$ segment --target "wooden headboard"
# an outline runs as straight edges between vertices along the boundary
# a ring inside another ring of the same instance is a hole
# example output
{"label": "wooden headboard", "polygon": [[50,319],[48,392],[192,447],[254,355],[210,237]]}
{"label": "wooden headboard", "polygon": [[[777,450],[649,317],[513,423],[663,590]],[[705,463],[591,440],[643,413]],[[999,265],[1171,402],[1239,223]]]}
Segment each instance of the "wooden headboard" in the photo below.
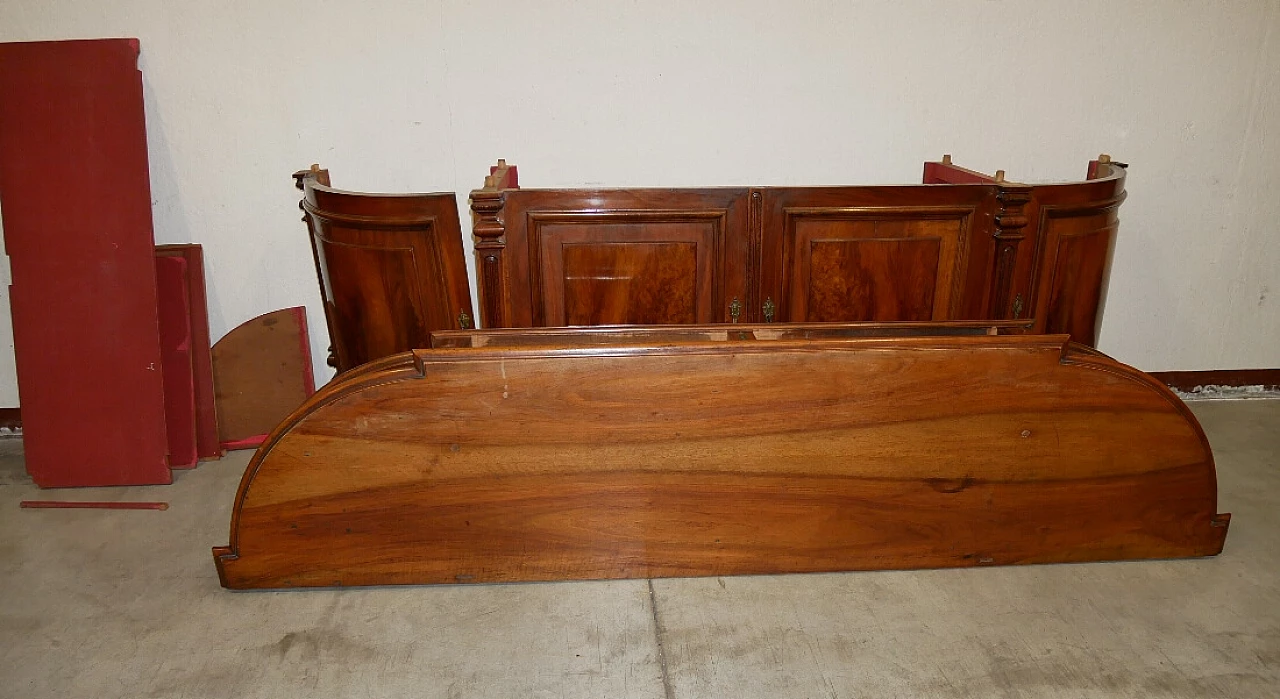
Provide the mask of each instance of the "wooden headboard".
{"label": "wooden headboard", "polygon": [[1084,344],[1093,345],[1119,205],[1123,198],[1124,169],[1104,156],[1090,163],[1088,181],[1034,186],[1006,181],[1002,171],[990,176],[953,165],[949,157],[925,165],[922,185],[588,189],[520,189],[515,167],[500,161],[471,199],[482,325],[486,327],[513,327],[740,322],[920,321],[1025,319],[1036,332],[1065,332]]}

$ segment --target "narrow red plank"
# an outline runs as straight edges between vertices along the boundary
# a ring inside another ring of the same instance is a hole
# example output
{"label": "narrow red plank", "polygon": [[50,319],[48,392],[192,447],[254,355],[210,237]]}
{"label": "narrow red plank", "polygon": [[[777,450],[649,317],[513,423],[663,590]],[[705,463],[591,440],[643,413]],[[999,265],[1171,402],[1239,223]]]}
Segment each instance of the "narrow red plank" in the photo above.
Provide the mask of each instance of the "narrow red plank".
{"label": "narrow red plank", "polygon": [[221,446],[224,450],[231,451],[253,449],[257,449],[266,440],[269,435],[264,433],[241,439],[231,441],[223,442]]}
{"label": "narrow red plank", "polygon": [[166,510],[170,507],[167,502],[119,501],[20,501],[20,507],[26,509],[111,509]]}
{"label": "narrow red plank", "polygon": [[202,248],[198,243],[158,245],[155,249],[157,256],[177,256],[187,261],[187,291],[190,310],[192,365],[194,377],[194,395],[196,406],[196,446],[199,460],[217,460],[223,455],[218,436],[215,390],[213,376],[211,352],[212,343],[209,325]]}
{"label": "narrow red plank", "polygon": [[164,385],[165,408],[170,468],[192,468],[197,464],[195,386],[192,356],[192,334],[188,288],[188,265],[183,257],[161,256],[156,258],[161,350]]}
{"label": "narrow red plank", "polygon": [[137,69],[137,39],[0,44],[0,197],[3,201],[4,233],[12,271],[11,299],[27,468],[38,485],[46,487],[169,483],[172,478],[167,459],[149,183],[141,74]]}

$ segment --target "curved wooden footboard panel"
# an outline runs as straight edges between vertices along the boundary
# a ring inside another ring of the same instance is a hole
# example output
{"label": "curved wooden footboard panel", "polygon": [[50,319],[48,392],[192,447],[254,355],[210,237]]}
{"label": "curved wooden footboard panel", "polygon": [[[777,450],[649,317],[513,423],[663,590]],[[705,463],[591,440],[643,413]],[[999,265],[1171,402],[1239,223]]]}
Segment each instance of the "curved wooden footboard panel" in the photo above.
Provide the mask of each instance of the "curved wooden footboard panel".
{"label": "curved wooden footboard panel", "polygon": [[438,349],[399,355],[358,368],[319,392],[269,436],[246,470],[235,504],[230,545],[213,550],[223,586],[238,588],[517,581],[917,568],[1201,556],[1220,553],[1230,516],[1216,514],[1216,476],[1208,442],[1185,405],[1150,377],[1103,355],[1068,345],[1065,336],[982,336],[788,341],[614,347]]}

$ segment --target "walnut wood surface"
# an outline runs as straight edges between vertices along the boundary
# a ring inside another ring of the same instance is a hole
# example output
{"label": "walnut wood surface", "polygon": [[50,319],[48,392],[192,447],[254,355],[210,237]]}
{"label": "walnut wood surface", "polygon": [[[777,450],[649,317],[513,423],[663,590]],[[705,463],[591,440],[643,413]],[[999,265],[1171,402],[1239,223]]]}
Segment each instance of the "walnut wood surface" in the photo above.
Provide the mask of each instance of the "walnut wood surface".
{"label": "walnut wood surface", "polygon": [[836,340],[846,338],[869,338],[974,336],[1027,333],[1031,324],[1026,321],[952,321],[948,322],[836,323],[784,323],[645,326],[623,325],[563,328],[505,329],[484,329],[465,331],[439,331],[431,334],[431,348],[534,347],[573,347],[599,345],[641,345],[719,342],[744,342],[786,340]]}
{"label": "walnut wood surface", "polygon": [[666,242],[597,243],[585,242],[561,245],[556,261],[548,264],[549,277],[563,281],[548,294],[547,317],[552,326],[567,326],[617,324],[659,324],[708,322],[711,317],[709,285],[710,275],[697,273],[699,266],[705,268],[708,255],[701,255],[698,242],[664,241]]}
{"label": "walnut wood surface", "polygon": [[642,331],[631,344],[607,347],[421,350],[360,366],[325,387],[277,428],[250,463],[235,501],[229,546],[213,551],[223,585],[239,588],[518,581],[966,566],[1214,555],[1221,550],[1230,516],[1216,513],[1216,479],[1209,444],[1186,406],[1148,376],[1054,335],[785,340],[763,343],[646,344]]}
{"label": "walnut wood surface", "polygon": [[581,324],[723,322],[729,319],[728,305],[734,297],[745,299],[749,251],[748,240],[739,233],[747,228],[747,189],[710,189],[590,190],[506,190],[501,194],[505,261],[501,283],[486,281],[485,253],[478,252],[483,285],[509,287],[501,323],[487,316],[485,327],[536,327]]}
{"label": "walnut wood surface", "polygon": [[426,345],[431,331],[469,326],[472,313],[456,201],[454,194],[369,194],[340,191],[329,186],[328,172],[318,168],[294,174],[305,196],[300,203],[310,234],[332,345],[329,363],[341,372],[368,361]]}
{"label": "walnut wood surface", "polygon": [[215,344],[211,351],[217,409],[219,438],[224,448],[246,448],[235,444],[251,438],[264,436],[315,392],[305,307],[293,307],[267,313],[245,322],[230,331]]}
{"label": "walnut wood surface", "polygon": [[1077,341],[1091,346],[1095,344],[1118,225],[1118,209],[1125,199],[1123,167],[1108,162],[1093,161],[1089,169],[1094,178],[1083,183],[1034,186],[1027,214],[1039,231],[1038,241],[1041,251],[1034,272],[1036,330],[1047,333],[1068,333]]}
{"label": "walnut wood surface", "polygon": [[1123,168],[1103,157],[1090,163],[1088,181],[1030,187],[942,162],[924,164],[923,185],[674,189],[520,189],[504,162],[471,197],[484,327],[531,327],[630,323],[807,322],[1034,319],[1038,332],[1071,334],[1074,341],[1094,345],[1116,227],[1115,211],[1123,200]]}

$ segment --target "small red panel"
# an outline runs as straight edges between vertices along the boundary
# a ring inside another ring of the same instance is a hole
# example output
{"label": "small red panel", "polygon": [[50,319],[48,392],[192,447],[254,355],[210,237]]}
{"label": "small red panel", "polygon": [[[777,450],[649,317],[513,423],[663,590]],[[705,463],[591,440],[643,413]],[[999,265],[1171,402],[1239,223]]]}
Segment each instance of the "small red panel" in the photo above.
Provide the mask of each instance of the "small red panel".
{"label": "small red panel", "polygon": [[4,233],[12,271],[12,309],[27,470],[42,487],[171,483],[167,455],[143,93],[136,39],[104,40],[0,44],[0,197],[3,201]]}

